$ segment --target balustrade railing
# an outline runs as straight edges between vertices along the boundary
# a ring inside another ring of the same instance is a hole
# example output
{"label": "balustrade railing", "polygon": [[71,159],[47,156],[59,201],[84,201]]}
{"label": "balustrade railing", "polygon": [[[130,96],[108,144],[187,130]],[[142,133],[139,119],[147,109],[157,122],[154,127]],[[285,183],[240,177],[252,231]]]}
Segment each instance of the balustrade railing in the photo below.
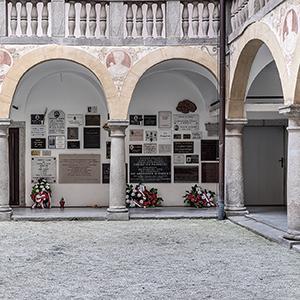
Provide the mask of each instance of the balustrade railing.
{"label": "balustrade railing", "polygon": [[66,2],[66,13],[67,17],[66,26],[66,37],[75,38],[104,38],[108,36],[108,16],[109,2],[105,1],[95,2],[97,1],[71,1]]}
{"label": "balustrade railing", "polygon": [[270,0],[232,0],[231,9],[231,22],[232,32],[234,32],[238,30],[254,15],[264,8],[267,4],[269,2],[273,2]]}
{"label": "balustrade railing", "polygon": [[219,32],[220,24],[220,18],[219,1],[212,1],[198,0],[196,1],[185,1],[181,2],[181,9],[182,13],[181,16],[182,38],[202,38],[217,37]]}
{"label": "balustrade railing", "polygon": [[7,4],[8,18],[7,22],[8,26],[7,31],[8,36],[46,36],[51,35],[49,31],[51,19],[51,2],[48,0],[33,0],[29,1],[25,0],[17,1],[13,0],[9,0]]}

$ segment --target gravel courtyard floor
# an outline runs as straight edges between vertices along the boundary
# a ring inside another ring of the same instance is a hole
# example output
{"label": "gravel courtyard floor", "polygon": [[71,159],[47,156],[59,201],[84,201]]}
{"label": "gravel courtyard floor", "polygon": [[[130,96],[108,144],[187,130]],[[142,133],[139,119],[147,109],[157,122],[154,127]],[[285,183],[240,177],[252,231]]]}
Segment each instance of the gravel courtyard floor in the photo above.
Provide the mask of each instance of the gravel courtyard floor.
{"label": "gravel courtyard floor", "polygon": [[0,299],[140,299],[264,299],[296,299],[300,299],[300,255],[274,243],[270,242],[227,221],[205,220],[139,220],[126,222],[4,222],[0,223]]}

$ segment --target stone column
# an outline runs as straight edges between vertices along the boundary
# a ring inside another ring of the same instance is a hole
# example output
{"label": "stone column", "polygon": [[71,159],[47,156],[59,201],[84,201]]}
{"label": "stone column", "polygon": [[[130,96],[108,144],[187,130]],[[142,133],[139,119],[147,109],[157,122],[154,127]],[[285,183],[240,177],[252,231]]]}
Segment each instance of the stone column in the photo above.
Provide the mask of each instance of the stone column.
{"label": "stone column", "polygon": [[288,118],[288,129],[287,127],[288,135],[287,172],[287,206],[288,228],[288,232],[283,236],[288,239],[300,241],[300,105],[289,105],[291,106],[286,106],[279,109],[279,112],[286,115]]}
{"label": "stone column", "polygon": [[9,205],[9,168],[8,145],[8,128],[10,124],[10,120],[6,119],[0,119],[0,176],[0,221],[11,220],[12,210]]}
{"label": "stone column", "polygon": [[107,220],[129,220],[129,214],[125,204],[126,190],[126,180],[125,157],[125,131],[128,126],[128,121],[120,120],[109,120],[108,124],[110,132],[111,142],[111,148],[110,171],[110,190],[109,207],[107,211]]}
{"label": "stone column", "polygon": [[64,38],[65,36],[65,0],[51,0],[52,21],[52,37],[59,37]]}
{"label": "stone column", "polygon": [[227,215],[240,215],[248,213],[244,205],[244,187],[243,164],[243,160],[242,133],[244,125],[248,122],[244,119],[231,119],[226,121],[225,149],[225,185],[226,189],[225,200],[225,210]]}

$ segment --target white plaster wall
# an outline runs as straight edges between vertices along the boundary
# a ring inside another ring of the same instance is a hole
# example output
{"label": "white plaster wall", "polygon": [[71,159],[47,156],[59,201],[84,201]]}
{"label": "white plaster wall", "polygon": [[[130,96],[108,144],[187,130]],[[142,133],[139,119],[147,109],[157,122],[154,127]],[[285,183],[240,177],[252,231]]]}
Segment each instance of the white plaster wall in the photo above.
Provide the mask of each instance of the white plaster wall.
{"label": "white plaster wall", "polygon": [[[26,205],[29,206],[32,204],[30,197],[31,187],[31,157],[30,114],[43,113],[47,107],[48,113],[53,109],[60,109],[64,111],[67,116],[68,113],[87,114],[87,106],[97,106],[99,115],[101,113],[101,127],[107,120],[107,112],[105,104],[105,97],[100,87],[94,80],[93,75],[82,67],[71,63],[57,61],[48,63],[48,67],[40,65],[36,70],[32,69],[31,74],[26,74],[25,81],[21,82],[14,99],[14,104],[19,106],[19,110],[12,110],[11,118],[15,121],[20,120],[26,120],[26,159],[25,163],[26,189]],[[67,206],[108,206],[108,184],[58,184],[51,184],[53,192],[54,205],[58,206],[58,201],[62,196],[65,198]],[[106,155],[106,140],[108,140],[107,132],[101,128],[101,149],[83,149],[83,126],[79,126],[81,149],[51,149],[51,157],[57,157],[61,153],[68,153],[101,154],[101,164],[109,161],[105,159]],[[59,169],[57,164],[57,177]],[[46,127],[48,117],[46,115]]]}
{"label": "white plaster wall", "polygon": [[[176,109],[178,102],[184,99],[188,99],[194,102],[198,107],[196,112],[200,117],[200,130],[203,135],[202,139],[217,139],[217,137],[207,137],[207,133],[204,124],[208,122],[217,122],[216,117],[211,117],[209,113],[209,104],[215,101],[217,97],[216,90],[214,84],[205,77],[194,72],[189,74],[188,70],[182,71],[173,70],[169,71],[165,70],[164,72],[149,72],[150,75],[145,74],[137,86],[132,99],[129,110],[129,114],[154,114],[158,115],[158,111],[172,111],[173,114],[179,113]],[[157,187],[164,200],[164,205],[171,206],[178,206],[183,205],[183,199],[182,197],[187,189],[189,189],[194,183],[175,183],[166,184],[148,183],[147,187]],[[199,177],[201,186],[217,191],[219,184],[201,184],[201,157],[199,157],[200,161],[199,165]],[[126,160],[129,161],[129,155],[128,144],[141,144],[141,142],[130,142],[128,135],[126,138]],[[194,154],[200,154],[200,140],[194,140]],[[133,125],[129,127],[135,129],[142,128],[148,130],[161,130],[157,127],[147,126],[145,127]],[[173,173],[173,161],[172,159],[172,175]],[[173,154],[162,154],[165,155],[171,155],[173,158]]]}

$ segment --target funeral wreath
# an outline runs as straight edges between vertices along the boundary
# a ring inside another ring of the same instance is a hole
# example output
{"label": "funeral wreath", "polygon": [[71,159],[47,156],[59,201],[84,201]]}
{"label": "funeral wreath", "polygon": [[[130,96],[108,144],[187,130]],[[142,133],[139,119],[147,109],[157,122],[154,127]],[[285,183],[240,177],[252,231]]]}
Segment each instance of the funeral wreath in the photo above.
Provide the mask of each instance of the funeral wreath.
{"label": "funeral wreath", "polygon": [[188,206],[199,208],[210,207],[214,207],[216,206],[215,199],[215,193],[209,190],[205,189],[204,189],[196,184],[197,185],[192,186],[190,191],[186,191],[185,195],[183,196],[185,205]]}
{"label": "funeral wreath", "polygon": [[31,194],[31,198],[34,203],[32,206],[32,208],[38,207],[43,208],[50,208],[51,204],[51,188],[49,184],[46,179],[42,178],[40,178],[37,183],[33,185]]}

